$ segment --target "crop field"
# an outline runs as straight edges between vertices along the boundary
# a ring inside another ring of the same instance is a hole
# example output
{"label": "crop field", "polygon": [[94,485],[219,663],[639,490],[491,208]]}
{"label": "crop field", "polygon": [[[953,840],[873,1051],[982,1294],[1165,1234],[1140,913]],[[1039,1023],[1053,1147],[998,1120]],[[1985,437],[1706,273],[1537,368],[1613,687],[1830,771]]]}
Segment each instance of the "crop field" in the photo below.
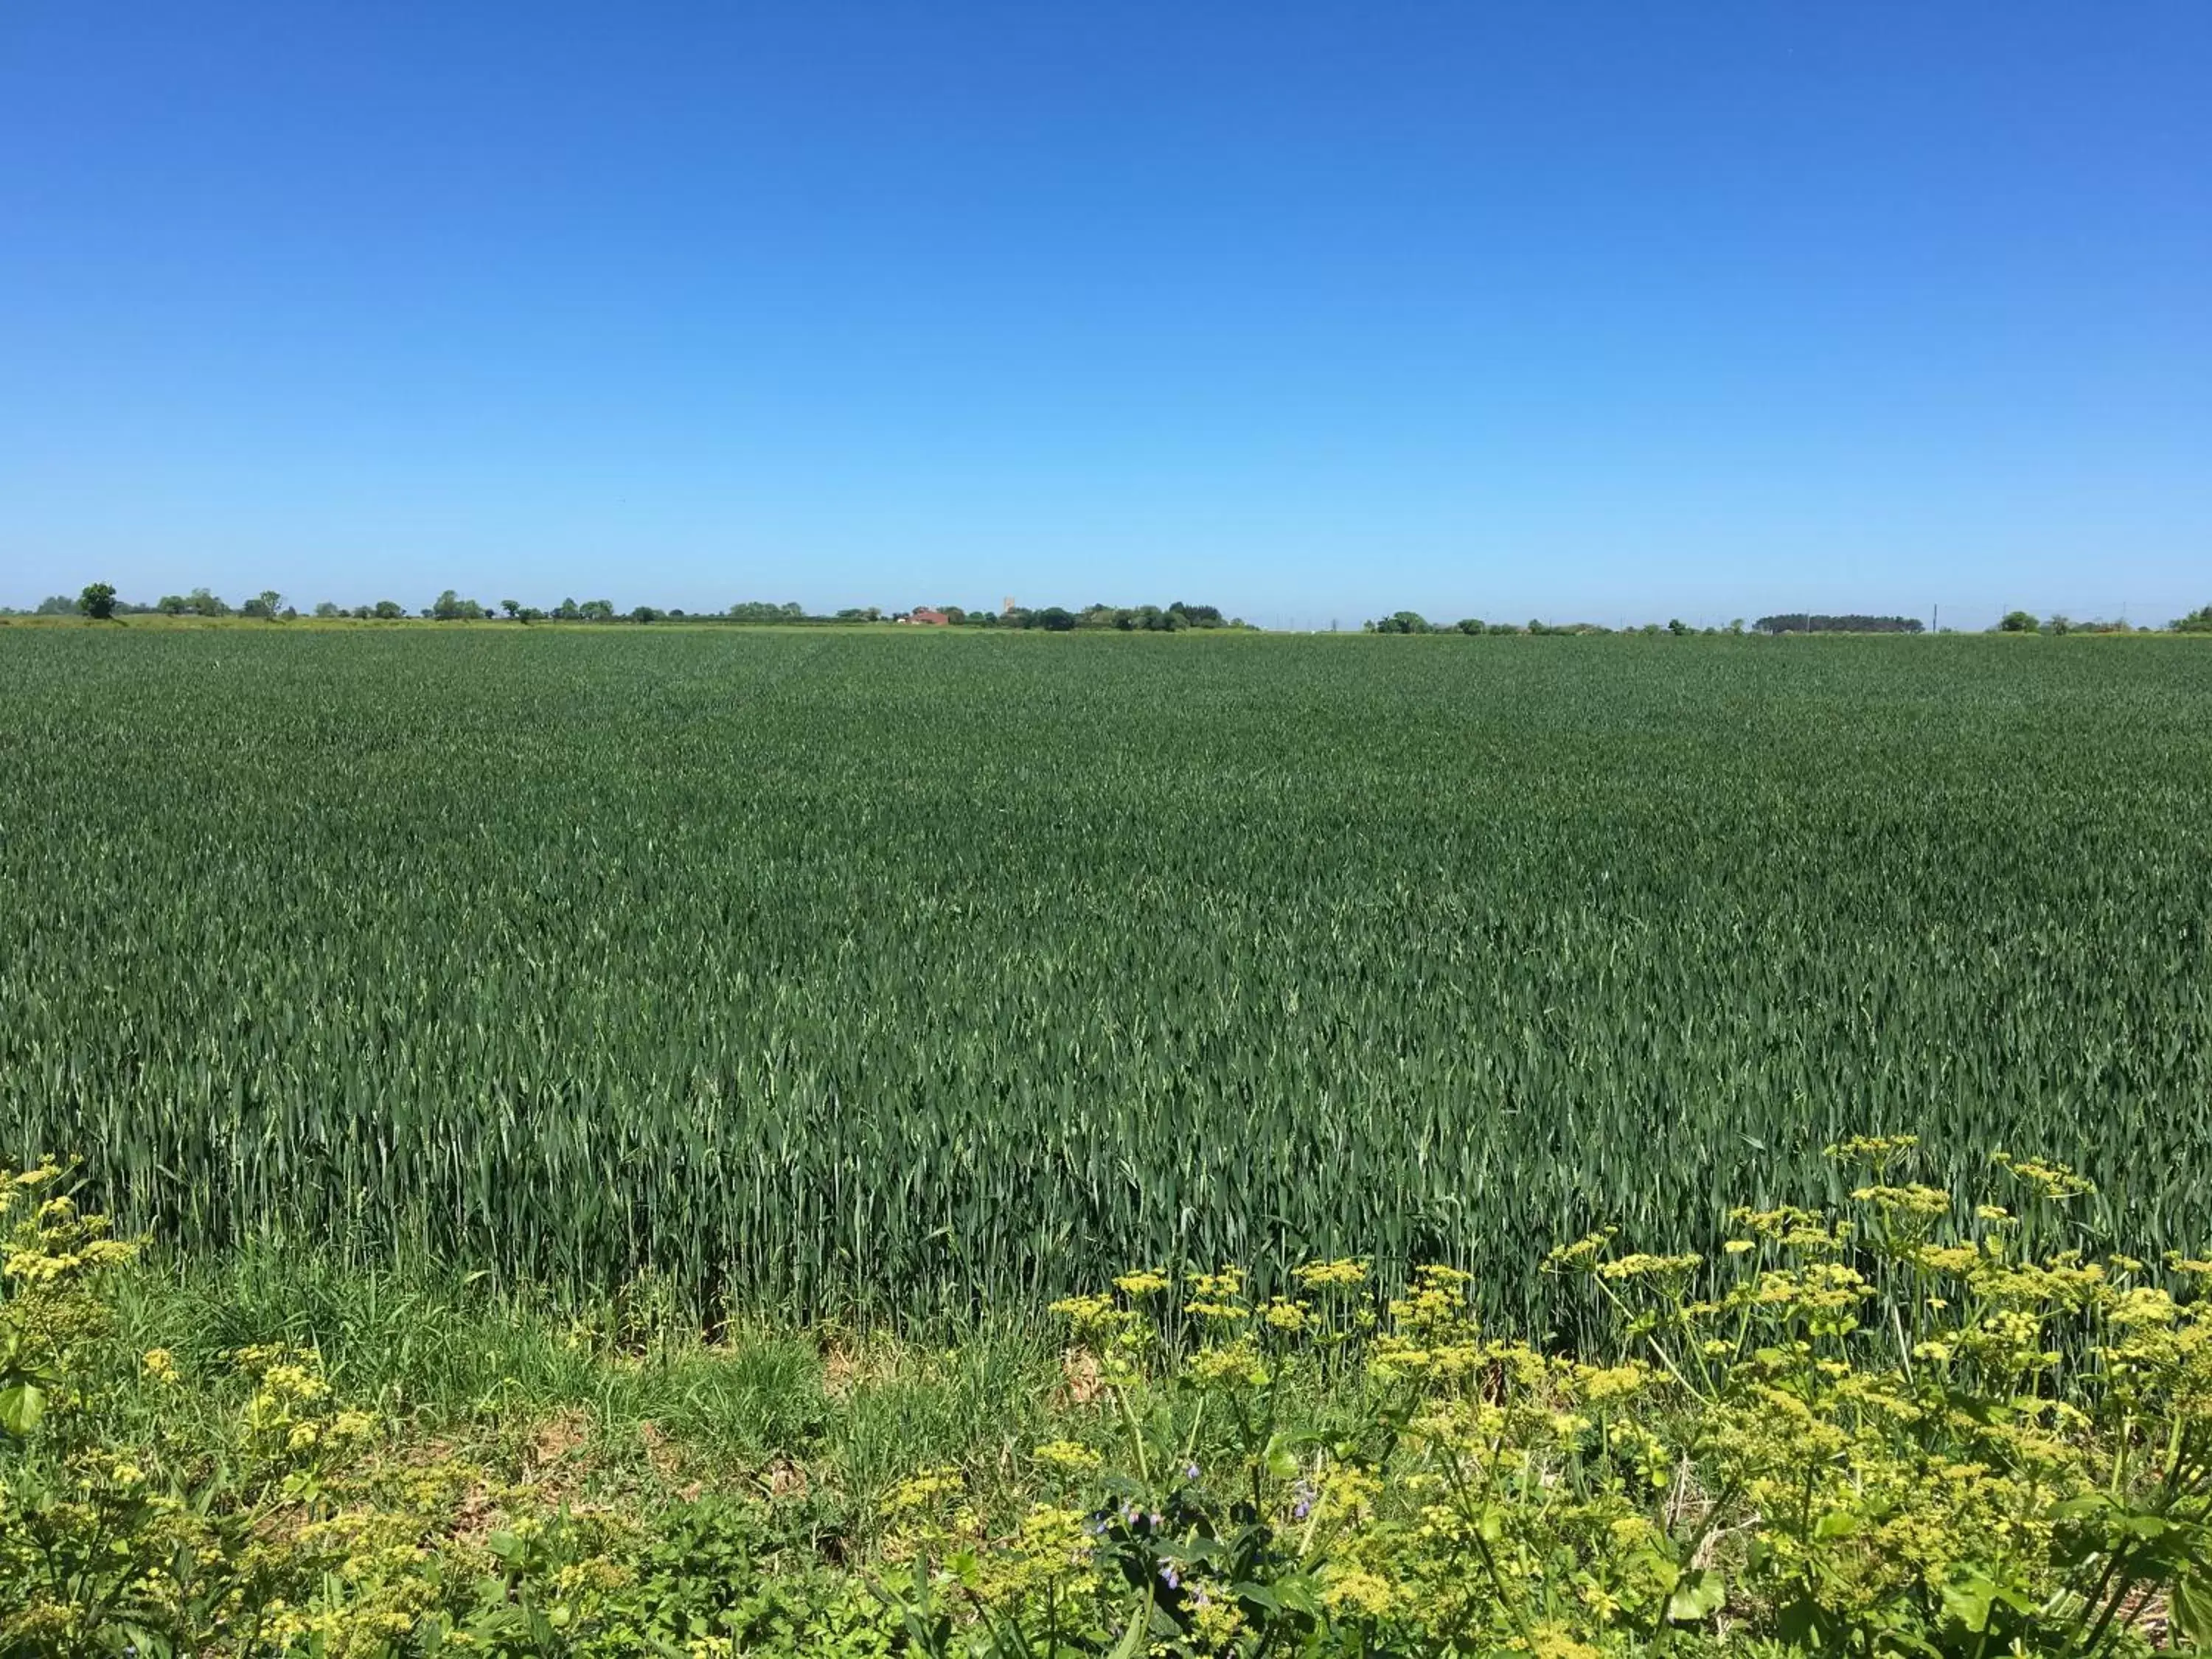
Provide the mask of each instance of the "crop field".
{"label": "crop field", "polygon": [[366,1261],[423,1255],[581,1293],[653,1271],[698,1303],[931,1316],[1091,1286],[1125,1266],[1365,1254],[1469,1264],[1488,1312],[1539,1322],[1551,1313],[1541,1249],[1602,1221],[1662,1249],[1713,1237],[1723,1204],[1827,1190],[1821,1146],[1854,1130],[1917,1130],[1961,1171],[1999,1146],[2059,1158],[2093,1175],[2138,1248],[2212,1240],[2212,650],[2186,640],[1710,640],[1025,636],[626,629],[313,631],[307,628],[0,630],[0,1158],[82,1154],[95,1200],[191,1249],[265,1236]]}

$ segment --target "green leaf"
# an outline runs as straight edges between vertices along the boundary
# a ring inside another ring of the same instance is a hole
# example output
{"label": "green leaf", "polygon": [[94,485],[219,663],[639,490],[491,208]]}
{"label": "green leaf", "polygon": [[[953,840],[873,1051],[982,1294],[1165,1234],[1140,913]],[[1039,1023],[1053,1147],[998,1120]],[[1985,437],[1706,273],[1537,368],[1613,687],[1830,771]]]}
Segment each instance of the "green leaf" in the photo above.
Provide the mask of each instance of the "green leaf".
{"label": "green leaf", "polygon": [[1182,1539],[1155,1540],[1154,1553],[1159,1559],[1173,1562],[1179,1566],[1207,1566],[1224,1560],[1230,1554],[1227,1547],[1218,1540],[1201,1535],[1193,1535]]}
{"label": "green leaf", "polygon": [[1995,1588],[1987,1579],[1976,1576],[1964,1576],[1942,1584],[1941,1594],[1947,1614],[1969,1632],[1978,1633],[1987,1630]]}
{"label": "green leaf", "polygon": [[2184,1634],[2191,1648],[2212,1647],[2212,1579],[2202,1571],[2186,1572],[2175,1579],[2170,1595],[2170,1607],[2174,1626]]}
{"label": "green leaf", "polygon": [[1323,1608],[1318,1582],[1311,1574],[1299,1572],[1291,1574],[1277,1581],[1273,1588],[1279,1601],[1285,1608],[1316,1618],[1322,1616]]}
{"label": "green leaf", "polygon": [[1708,1569],[1683,1574],[1668,1602],[1667,1617],[1671,1623],[1701,1623],[1719,1609],[1726,1599],[1725,1580],[1719,1572]]}
{"label": "green leaf", "polygon": [[22,1382],[0,1390],[0,1428],[17,1437],[26,1437],[34,1430],[45,1414],[46,1398],[45,1390],[34,1382]]}
{"label": "green leaf", "polygon": [[1134,1659],[1144,1651],[1146,1640],[1149,1632],[1153,1606],[1152,1598],[1148,1593],[1143,1612],[1130,1618],[1122,1638],[1114,1649],[1109,1659]]}

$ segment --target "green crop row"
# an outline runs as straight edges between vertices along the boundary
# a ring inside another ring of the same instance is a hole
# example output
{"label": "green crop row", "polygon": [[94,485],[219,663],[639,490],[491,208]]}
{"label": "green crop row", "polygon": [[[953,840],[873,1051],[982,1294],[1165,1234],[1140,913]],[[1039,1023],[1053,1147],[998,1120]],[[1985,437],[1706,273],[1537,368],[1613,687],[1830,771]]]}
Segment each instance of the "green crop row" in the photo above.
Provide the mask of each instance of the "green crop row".
{"label": "green crop row", "polygon": [[1607,1222],[1646,1237],[1709,1241],[1721,1209],[1828,1182],[1819,1148],[1854,1128],[1917,1131],[1963,1159],[2028,1145],[2084,1168],[2105,1193],[2082,1226],[2124,1224],[2140,1248],[2200,1246],[2212,1134],[2212,653],[2189,641],[1614,641],[850,635],[79,630],[0,638],[0,1158],[82,1152],[94,1201],[195,1249],[266,1237],[368,1261],[412,1253],[582,1292],[653,1270],[697,1304],[928,1315],[1050,1298],[1134,1262],[1255,1264],[1352,1255],[1468,1266],[1480,1307],[1534,1330],[1561,1312],[1528,1246]]}

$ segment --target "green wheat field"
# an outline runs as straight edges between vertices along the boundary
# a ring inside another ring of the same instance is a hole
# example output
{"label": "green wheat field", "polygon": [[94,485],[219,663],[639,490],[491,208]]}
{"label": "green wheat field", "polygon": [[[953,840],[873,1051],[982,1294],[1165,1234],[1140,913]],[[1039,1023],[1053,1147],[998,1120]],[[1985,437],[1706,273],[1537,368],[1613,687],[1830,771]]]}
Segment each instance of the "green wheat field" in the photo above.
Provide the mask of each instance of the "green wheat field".
{"label": "green wheat field", "polygon": [[1600,1222],[1680,1249],[1716,1237],[1724,1206],[1828,1190],[1822,1146],[1852,1131],[1917,1131],[1961,1172],[2006,1146],[2080,1166],[2136,1248],[2205,1243],[2212,1118],[2212,651],[2190,640],[1208,638],[552,628],[330,631],[264,627],[14,630],[0,637],[0,1162],[82,1155],[92,1204],[197,1250],[260,1238],[366,1261],[425,1258],[581,1295],[651,1271],[702,1306],[944,1314],[1091,1287],[1134,1263],[1277,1263],[1353,1254],[1470,1266],[1485,1311],[1538,1327],[1553,1313],[1541,1249]]}

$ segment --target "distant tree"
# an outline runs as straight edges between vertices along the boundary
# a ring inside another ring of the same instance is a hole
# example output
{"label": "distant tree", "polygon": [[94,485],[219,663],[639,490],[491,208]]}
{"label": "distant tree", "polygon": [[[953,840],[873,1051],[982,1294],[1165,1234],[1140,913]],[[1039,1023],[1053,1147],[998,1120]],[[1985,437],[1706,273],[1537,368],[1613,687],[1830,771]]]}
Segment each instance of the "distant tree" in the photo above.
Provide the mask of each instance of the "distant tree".
{"label": "distant tree", "polygon": [[402,618],[405,614],[404,609],[397,601],[384,599],[376,602],[374,607],[374,618],[386,620]]}
{"label": "distant tree", "polygon": [[2062,613],[2057,613],[2052,616],[2045,624],[2045,630],[2054,635],[2063,635],[2074,631],[2075,625],[2069,617]]}
{"label": "distant tree", "polygon": [[318,619],[335,619],[343,615],[342,609],[335,602],[326,600],[317,603],[313,607],[312,615]]}
{"label": "distant tree", "polygon": [[274,590],[266,590],[246,602],[240,608],[241,616],[255,619],[275,620],[278,617],[282,596]]}
{"label": "distant tree", "polygon": [[1076,615],[1057,605],[1046,607],[1038,613],[1039,626],[1048,631],[1061,632],[1074,630],[1079,622]]}
{"label": "distant tree", "polygon": [[1672,618],[1666,625],[1668,633],[1676,637],[1681,637],[1688,635],[1693,631],[1690,626],[1679,618]]}
{"label": "distant tree", "polygon": [[50,596],[41,601],[33,614],[46,616],[62,616],[80,614],[79,601],[65,594]]}
{"label": "distant tree", "polygon": [[638,623],[647,623],[662,619],[666,613],[651,605],[639,605],[629,615],[629,619]]}
{"label": "distant tree", "polygon": [[1519,634],[1522,630],[1517,625],[1508,623],[1500,622],[1486,624],[1486,632],[1492,635],[1512,635]]}
{"label": "distant tree", "polygon": [[184,596],[172,594],[162,596],[158,601],[155,608],[161,613],[172,616],[179,616],[186,613],[190,607],[189,602]]}
{"label": "distant tree", "polygon": [[723,615],[732,622],[750,624],[767,625],[797,623],[805,619],[802,608],[796,603],[778,604],[761,601],[746,601],[732,604]]}
{"label": "distant tree", "polygon": [[436,602],[423,613],[433,619],[443,621],[482,619],[486,614],[483,606],[475,600],[460,599],[453,589],[442,591]]}
{"label": "distant tree", "polygon": [[1384,634],[1425,634],[1434,631],[1433,626],[1418,612],[1407,610],[1401,610],[1388,617],[1372,621],[1364,625],[1364,630]]}
{"label": "distant tree", "polygon": [[222,617],[231,614],[231,607],[205,587],[195,587],[186,599],[187,606],[191,612],[204,617]]}
{"label": "distant tree", "polygon": [[503,599],[498,603],[508,619],[513,620],[517,619],[522,608],[519,601],[513,599]]}
{"label": "distant tree", "polygon": [[612,621],[616,614],[612,601],[601,599],[586,601],[578,608],[579,613],[584,620],[599,622]]}
{"label": "distant tree", "polygon": [[2039,631],[2039,619],[2033,614],[2022,610],[2016,610],[2004,615],[1999,624],[1999,631],[2009,633],[2036,633]]}
{"label": "distant tree", "polygon": [[1785,613],[1759,618],[1752,626],[1755,631],[1768,634],[1822,632],[1919,634],[1924,630],[1924,625],[1918,617],[1888,616]]}
{"label": "distant tree", "polygon": [[95,582],[85,586],[76,603],[76,609],[87,617],[95,620],[108,620],[113,617],[116,604],[116,591],[111,583]]}
{"label": "distant tree", "polygon": [[1740,635],[1745,631],[1745,624],[1743,617],[1732,618],[1727,625],[1726,630],[1729,635]]}
{"label": "distant tree", "polygon": [[1456,631],[1465,635],[1481,635],[1486,631],[1486,624],[1477,617],[1460,619],[1454,626]]}
{"label": "distant tree", "polygon": [[2208,605],[2171,622],[2170,626],[2172,631],[2184,634],[2212,634],[2212,605]]}

